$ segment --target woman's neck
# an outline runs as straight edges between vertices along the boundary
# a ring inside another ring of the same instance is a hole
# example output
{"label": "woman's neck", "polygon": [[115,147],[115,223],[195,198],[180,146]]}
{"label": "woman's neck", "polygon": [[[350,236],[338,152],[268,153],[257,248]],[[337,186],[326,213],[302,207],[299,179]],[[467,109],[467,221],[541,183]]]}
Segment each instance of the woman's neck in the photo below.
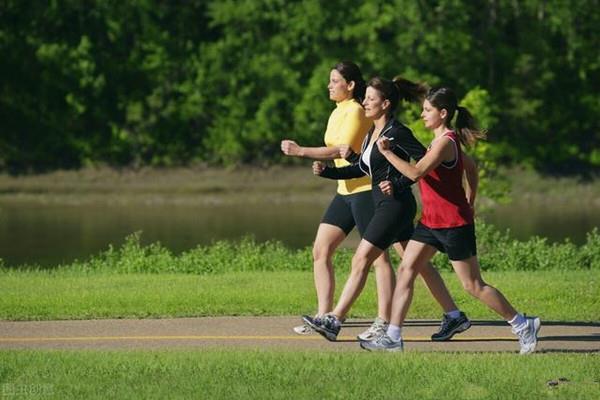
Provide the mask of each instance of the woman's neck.
{"label": "woman's neck", "polygon": [[437,138],[443,136],[446,132],[450,130],[445,124],[442,124],[433,130],[436,139]]}
{"label": "woman's neck", "polygon": [[389,120],[390,119],[388,115],[386,114],[385,114],[380,117],[374,120],[374,125],[376,133],[377,132],[381,132]]}

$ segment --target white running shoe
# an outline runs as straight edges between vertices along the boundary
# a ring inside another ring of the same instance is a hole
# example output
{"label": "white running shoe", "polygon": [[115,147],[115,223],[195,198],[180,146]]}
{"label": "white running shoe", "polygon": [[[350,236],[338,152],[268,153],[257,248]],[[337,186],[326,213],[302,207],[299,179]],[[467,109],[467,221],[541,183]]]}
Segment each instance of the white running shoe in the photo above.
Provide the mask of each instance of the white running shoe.
{"label": "white running shoe", "polygon": [[361,341],[360,344],[361,348],[370,351],[379,351],[402,352],[403,350],[403,341],[400,337],[398,341],[394,340],[385,333],[372,341]]}
{"label": "white running shoe", "polygon": [[357,336],[358,339],[362,341],[371,341],[382,335],[386,333],[388,325],[386,321],[379,317],[377,317],[369,328],[365,331]]}
{"label": "white running shoe", "polygon": [[541,320],[537,317],[526,317],[526,321],[520,329],[512,329],[512,332],[517,335],[519,339],[520,349],[520,354],[528,354],[534,352],[537,344],[537,336],[541,326]]}
{"label": "white running shoe", "polygon": [[[293,330],[296,334],[301,335],[307,335],[311,334],[316,331],[307,323],[303,320],[304,324],[294,327]],[[320,322],[320,318],[317,314],[313,319]]]}
{"label": "white running shoe", "polygon": [[301,335],[308,335],[313,333],[314,331],[310,326],[306,324],[302,324],[293,328],[293,330],[296,334]]}

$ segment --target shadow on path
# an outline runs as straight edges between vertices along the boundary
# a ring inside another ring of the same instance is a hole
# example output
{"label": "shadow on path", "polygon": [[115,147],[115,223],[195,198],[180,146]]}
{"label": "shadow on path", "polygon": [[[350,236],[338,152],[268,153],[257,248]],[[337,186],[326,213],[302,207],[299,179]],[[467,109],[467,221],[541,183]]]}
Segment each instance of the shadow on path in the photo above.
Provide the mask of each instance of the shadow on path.
{"label": "shadow on path", "polygon": [[[596,327],[600,328],[600,322],[580,321],[556,321],[550,320],[548,321],[542,320],[542,329],[538,339],[540,342],[547,341],[598,342],[600,342],[600,331],[584,335],[577,334],[569,335],[568,334],[544,336],[543,333],[544,327]],[[461,342],[507,342],[516,341],[516,338],[502,337],[495,337],[485,338],[479,337],[471,339],[467,337],[463,336],[459,338]],[[406,320],[404,326],[409,327],[436,327],[440,325],[440,320]],[[471,320],[472,326],[476,326],[483,327],[487,326],[494,327],[508,327],[507,322],[500,320]],[[366,327],[370,326],[373,321],[371,320],[362,321],[348,321],[343,323],[342,326],[347,328]],[[430,342],[430,339],[407,339],[406,342]],[[356,339],[342,339],[337,342],[360,342]],[[558,351],[569,351],[578,352],[581,350],[555,350]]]}

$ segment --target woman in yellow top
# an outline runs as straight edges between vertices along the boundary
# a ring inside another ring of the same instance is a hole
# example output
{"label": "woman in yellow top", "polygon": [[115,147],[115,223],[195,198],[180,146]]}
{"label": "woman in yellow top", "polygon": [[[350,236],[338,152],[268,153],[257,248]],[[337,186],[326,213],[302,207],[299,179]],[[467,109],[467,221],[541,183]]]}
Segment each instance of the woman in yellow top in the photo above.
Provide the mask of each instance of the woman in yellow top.
{"label": "woman in yellow top", "polygon": [[[362,236],[374,213],[374,205],[371,193],[370,177],[365,177],[338,181],[337,192],[325,213],[319,225],[314,243],[313,252],[314,278],[318,303],[317,320],[332,311],[335,286],[335,278],[332,260],[334,252],[355,225]],[[334,160],[337,168],[350,165],[344,158],[349,153],[348,146],[357,154],[360,153],[361,145],[373,122],[366,118],[364,109],[361,104],[366,90],[366,85],[359,67],[353,62],[346,61],[338,63],[331,71],[328,87],[330,99],[336,102],[336,106],[329,119],[325,136],[325,147],[304,147],[291,140],[282,140],[281,145],[282,152],[289,156],[304,157],[317,160]],[[392,293],[394,289],[395,277],[388,254],[385,252],[374,261],[377,288],[378,304],[378,316],[368,330],[359,335],[360,340],[372,340],[385,332],[390,317]],[[438,272],[432,267],[423,271],[422,275],[428,287],[445,312],[458,311]],[[297,334],[307,334],[312,332],[312,328],[305,324],[294,328]],[[403,251],[398,243],[393,245],[401,256]],[[447,341],[452,336],[441,338]]]}

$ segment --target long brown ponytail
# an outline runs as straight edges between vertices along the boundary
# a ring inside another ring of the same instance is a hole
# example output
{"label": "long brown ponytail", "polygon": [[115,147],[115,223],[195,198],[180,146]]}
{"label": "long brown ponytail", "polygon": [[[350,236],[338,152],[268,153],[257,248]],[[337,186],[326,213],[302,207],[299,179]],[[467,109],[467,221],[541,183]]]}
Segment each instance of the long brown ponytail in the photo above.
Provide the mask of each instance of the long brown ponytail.
{"label": "long brown ponytail", "polygon": [[401,100],[412,102],[421,102],[427,92],[427,88],[424,84],[416,83],[398,76],[391,80],[379,77],[372,78],[368,83],[369,86],[377,90],[383,98],[390,101],[390,107],[388,114],[394,113],[398,106]]}

